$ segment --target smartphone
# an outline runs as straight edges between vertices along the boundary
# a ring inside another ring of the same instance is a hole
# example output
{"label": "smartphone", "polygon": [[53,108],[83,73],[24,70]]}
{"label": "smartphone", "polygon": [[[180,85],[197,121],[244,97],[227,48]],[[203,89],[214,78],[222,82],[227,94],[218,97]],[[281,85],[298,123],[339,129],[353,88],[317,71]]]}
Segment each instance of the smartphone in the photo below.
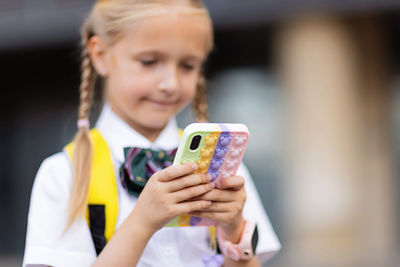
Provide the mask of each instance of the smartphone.
{"label": "smartphone", "polygon": [[[182,135],[181,141],[174,160],[173,165],[181,164],[187,162],[195,162],[199,165],[195,173],[209,173],[212,177],[212,181],[229,177],[235,175],[238,168],[241,163],[250,135],[248,128],[244,124],[222,123],[192,123],[185,128]],[[188,215],[182,215],[169,222],[166,226],[208,226],[215,224],[211,221],[206,219]]]}

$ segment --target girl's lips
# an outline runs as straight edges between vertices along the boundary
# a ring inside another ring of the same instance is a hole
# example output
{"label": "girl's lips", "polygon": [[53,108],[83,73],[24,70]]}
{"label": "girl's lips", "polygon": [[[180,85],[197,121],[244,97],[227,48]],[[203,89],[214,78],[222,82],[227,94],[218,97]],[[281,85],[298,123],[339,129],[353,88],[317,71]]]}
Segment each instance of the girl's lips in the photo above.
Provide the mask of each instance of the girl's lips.
{"label": "girl's lips", "polygon": [[157,100],[149,99],[145,99],[148,101],[154,104],[165,107],[172,106],[176,104],[178,102],[176,101],[165,101]]}

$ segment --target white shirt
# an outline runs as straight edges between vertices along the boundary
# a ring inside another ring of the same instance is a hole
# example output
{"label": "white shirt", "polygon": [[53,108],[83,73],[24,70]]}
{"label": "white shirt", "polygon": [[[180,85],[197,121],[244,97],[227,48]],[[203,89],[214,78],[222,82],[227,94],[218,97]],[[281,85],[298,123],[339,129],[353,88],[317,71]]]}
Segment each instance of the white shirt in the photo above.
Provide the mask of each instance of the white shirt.
{"label": "white shirt", "polygon": [[[60,152],[44,160],[36,176],[32,191],[28,220],[26,243],[23,266],[30,264],[40,264],[52,266],[90,266],[96,259],[96,254],[90,231],[84,218],[77,220],[64,234],[68,213],[68,204],[72,186],[72,176],[69,158],[65,152]],[[127,193],[121,184],[118,170],[124,160],[123,148],[129,146],[169,150],[177,147],[179,143],[179,136],[175,118],[171,119],[155,142],[151,142],[130,127],[112,111],[109,105],[105,105],[97,123],[96,128],[100,131],[110,148],[117,180],[118,190],[119,212],[117,222],[117,228],[121,225],[135,205],[137,198]],[[137,266],[141,267],[150,266],[172,266],[176,267],[193,266],[204,266],[201,260],[203,254],[212,254],[208,238],[208,227],[165,227],[156,232],[148,242]],[[247,198],[243,211],[244,218],[256,220],[258,225],[259,239],[256,251],[262,262],[267,260],[280,249],[280,244],[272,228],[269,220],[265,212],[252,180],[245,166],[242,164],[237,173],[245,178],[245,187]]]}

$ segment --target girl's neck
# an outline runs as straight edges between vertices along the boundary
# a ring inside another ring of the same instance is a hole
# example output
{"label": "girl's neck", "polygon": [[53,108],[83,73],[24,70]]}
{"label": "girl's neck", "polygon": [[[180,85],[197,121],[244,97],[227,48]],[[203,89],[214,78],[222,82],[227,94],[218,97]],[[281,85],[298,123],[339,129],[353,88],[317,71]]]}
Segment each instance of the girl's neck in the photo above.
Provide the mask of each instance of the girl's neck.
{"label": "girl's neck", "polygon": [[138,126],[139,125],[133,125],[126,121],[125,121],[128,125],[143,136],[154,144],[155,141],[161,133],[162,129],[150,129]]}

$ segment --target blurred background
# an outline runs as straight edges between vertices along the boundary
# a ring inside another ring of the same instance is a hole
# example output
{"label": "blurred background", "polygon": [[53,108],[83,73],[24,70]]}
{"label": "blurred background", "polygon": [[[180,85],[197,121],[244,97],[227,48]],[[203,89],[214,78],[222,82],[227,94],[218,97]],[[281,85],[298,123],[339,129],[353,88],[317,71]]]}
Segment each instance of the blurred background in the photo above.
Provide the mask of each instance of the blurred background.
{"label": "blurred background", "polygon": [[[264,266],[364,266],[400,266],[399,198],[400,186],[400,0],[296,0],[205,0],[215,24],[215,47],[207,66],[210,113],[213,122],[241,122],[248,125],[252,134],[245,160],[255,181],[266,210],[283,246],[282,252]],[[0,49],[2,101],[0,116],[0,158],[0,215],[0,266],[21,266],[24,249],[27,217],[31,188],[37,169],[44,158],[61,150],[74,136],[78,103],[79,71],[79,27],[94,1],[83,0],[0,0]],[[178,116],[181,128],[192,121],[192,112],[188,109]],[[99,104],[94,107],[94,115],[102,108]]]}

